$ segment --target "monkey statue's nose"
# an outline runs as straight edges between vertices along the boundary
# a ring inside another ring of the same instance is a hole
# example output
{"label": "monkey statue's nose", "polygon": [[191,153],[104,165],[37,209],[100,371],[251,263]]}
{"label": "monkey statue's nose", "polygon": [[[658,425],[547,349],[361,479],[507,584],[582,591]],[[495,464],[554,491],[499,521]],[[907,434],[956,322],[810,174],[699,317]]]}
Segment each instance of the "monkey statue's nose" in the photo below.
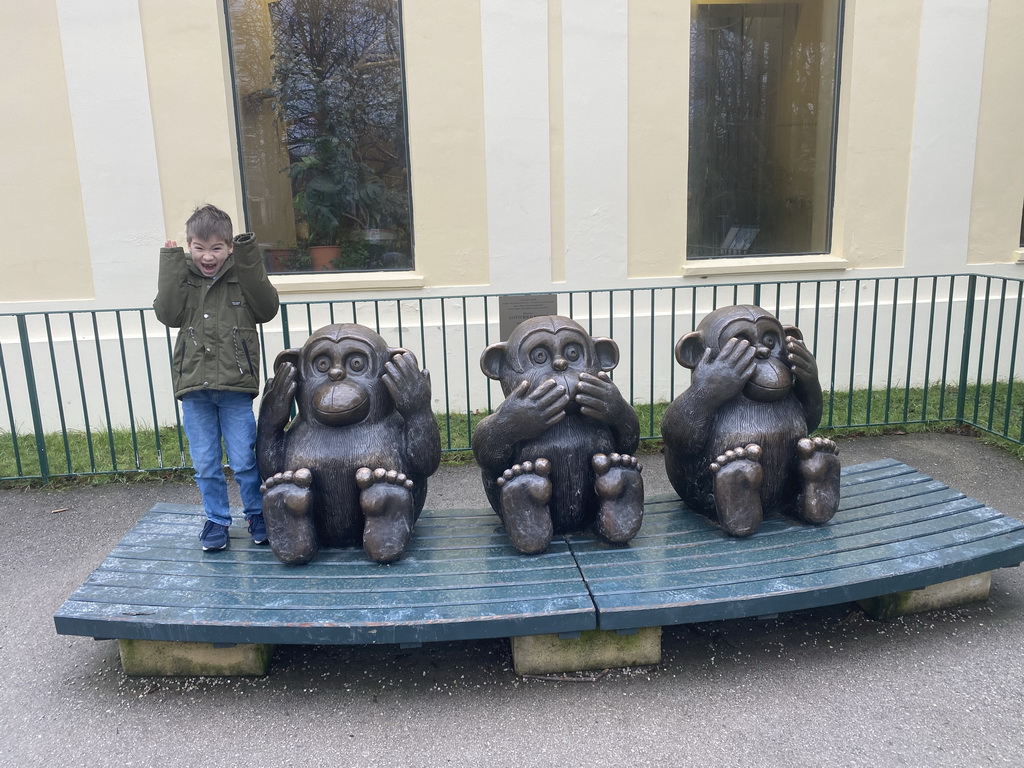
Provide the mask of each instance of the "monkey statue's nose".
{"label": "monkey statue's nose", "polygon": [[552,366],[556,371],[565,371],[568,367],[568,362],[562,356],[558,356],[553,359]]}
{"label": "monkey statue's nose", "polygon": [[339,367],[332,367],[328,372],[328,377],[333,381],[339,381],[345,378],[345,373],[343,368]]}
{"label": "monkey statue's nose", "polygon": [[755,348],[755,357],[762,359],[766,359],[770,356],[771,352],[770,348],[766,346],[762,345],[757,345]]}

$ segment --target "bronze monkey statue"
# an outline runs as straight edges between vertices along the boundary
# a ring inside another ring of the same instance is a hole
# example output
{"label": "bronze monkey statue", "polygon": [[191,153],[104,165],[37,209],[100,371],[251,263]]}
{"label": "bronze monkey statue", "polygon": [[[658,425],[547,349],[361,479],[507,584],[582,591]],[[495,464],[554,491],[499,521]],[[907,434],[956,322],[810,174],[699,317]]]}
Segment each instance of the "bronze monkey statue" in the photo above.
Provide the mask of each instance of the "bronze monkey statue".
{"label": "bronze monkey statue", "polygon": [[[404,349],[390,348],[376,332],[358,324],[329,325],[314,332],[301,348],[282,351],[275,362],[275,376],[267,381],[259,415],[257,434],[257,457],[264,484],[263,512],[272,549],[278,558],[289,565],[308,562],[320,546],[362,545],[371,559],[385,564],[401,557],[425,499],[428,478],[440,463],[440,434],[431,407],[429,372],[420,370],[414,354]],[[297,417],[289,424],[292,400],[297,404]]]}
{"label": "bronze monkey statue", "polygon": [[583,531],[592,524],[603,539],[619,544],[629,541],[641,527],[643,510],[643,483],[638,462],[633,454],[640,440],[637,414],[619,392],[607,373],[618,364],[618,346],[609,338],[592,338],[577,322],[561,316],[542,316],[523,321],[512,333],[508,341],[490,345],[481,356],[481,368],[489,378],[500,381],[506,400],[477,426],[473,436],[473,450],[481,469],[489,502],[502,519],[514,547],[525,554],[544,551],[555,534]]}
{"label": "bronze monkey statue", "polygon": [[823,405],[816,363],[796,326],[782,326],[778,319],[760,307],[747,305],[718,308],[702,319],[696,330],[681,337],[674,348],[677,362],[693,371],[691,386],[671,403],[661,422],[668,480],[688,506],[717,520],[724,530],[737,537],[754,533],[765,514],[783,512],[815,525],[829,521],[838,510],[840,465],[834,441],[807,437],[820,423]]}

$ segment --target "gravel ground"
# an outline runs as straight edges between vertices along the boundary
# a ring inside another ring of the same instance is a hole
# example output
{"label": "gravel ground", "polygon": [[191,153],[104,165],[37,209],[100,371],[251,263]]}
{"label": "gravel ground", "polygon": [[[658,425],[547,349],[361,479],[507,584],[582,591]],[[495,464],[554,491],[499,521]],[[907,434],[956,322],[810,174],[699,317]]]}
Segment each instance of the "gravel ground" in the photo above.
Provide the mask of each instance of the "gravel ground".
{"label": "gravel ground", "polygon": [[[269,676],[261,679],[128,678],[121,672],[115,642],[56,635],[51,615],[155,501],[199,502],[193,483],[166,482],[36,491],[0,490],[0,659],[0,766],[392,766],[490,765],[913,766],[1020,765],[1024,748],[1024,578],[1018,568],[996,572],[991,599],[983,605],[880,622],[870,621],[852,604],[790,614],[768,621],[742,620],[665,628],[661,665],[558,680],[522,679],[513,673],[507,640],[427,645],[416,650],[366,646],[279,646]],[[888,457],[903,461],[1011,516],[1024,519],[1024,464],[998,450],[962,435],[929,434],[841,440],[844,465]],[[486,507],[475,467],[446,467],[432,480],[428,506]],[[644,461],[648,494],[670,491],[657,455]]]}

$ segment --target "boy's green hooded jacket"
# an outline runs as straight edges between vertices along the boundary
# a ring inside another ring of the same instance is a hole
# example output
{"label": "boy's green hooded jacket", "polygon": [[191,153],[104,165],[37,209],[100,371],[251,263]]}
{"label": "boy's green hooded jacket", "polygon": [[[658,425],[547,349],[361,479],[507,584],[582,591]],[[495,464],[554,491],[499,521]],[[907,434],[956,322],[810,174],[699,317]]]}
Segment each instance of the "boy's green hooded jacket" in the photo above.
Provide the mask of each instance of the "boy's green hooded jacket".
{"label": "boy's green hooded jacket", "polygon": [[259,248],[251,232],[234,237],[233,249],[214,278],[204,277],[182,247],[161,248],[158,289],[154,304],[155,316],[167,326],[179,328],[174,351],[172,377],[175,396],[179,398],[187,392],[205,389],[238,391],[257,394],[260,388],[260,358],[257,325],[272,319],[278,311],[280,298],[267,276]]}

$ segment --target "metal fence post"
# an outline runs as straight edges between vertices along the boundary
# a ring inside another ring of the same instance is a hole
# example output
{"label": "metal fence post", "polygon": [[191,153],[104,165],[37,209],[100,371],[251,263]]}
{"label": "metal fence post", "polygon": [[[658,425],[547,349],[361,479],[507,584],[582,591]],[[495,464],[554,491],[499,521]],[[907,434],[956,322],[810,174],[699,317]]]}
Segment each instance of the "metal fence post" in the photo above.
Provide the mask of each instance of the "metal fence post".
{"label": "metal fence post", "polygon": [[960,373],[957,396],[956,417],[957,423],[962,425],[964,421],[966,398],[969,374],[969,367],[975,305],[975,296],[977,281],[977,275],[972,274],[968,276],[968,289],[965,311],[965,318],[961,352]]}
{"label": "metal fence post", "polygon": [[39,403],[26,318],[25,314],[19,314],[16,318],[22,352],[27,387],[40,470],[40,476],[43,482],[49,482],[49,469],[47,453]]}

